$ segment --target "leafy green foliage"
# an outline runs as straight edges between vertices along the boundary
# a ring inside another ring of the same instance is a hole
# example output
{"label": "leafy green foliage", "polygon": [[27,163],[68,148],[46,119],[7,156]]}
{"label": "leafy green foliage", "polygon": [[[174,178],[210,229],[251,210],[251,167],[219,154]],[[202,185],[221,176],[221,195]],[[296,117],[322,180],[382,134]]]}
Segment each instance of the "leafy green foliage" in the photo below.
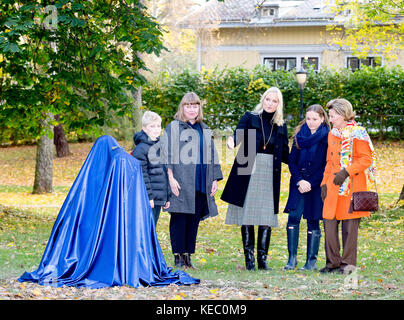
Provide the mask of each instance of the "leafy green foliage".
{"label": "leafy green foliage", "polygon": [[349,47],[355,56],[361,58],[366,58],[370,54],[383,56],[388,60],[393,60],[397,59],[399,51],[404,49],[403,35],[404,31],[404,25],[402,20],[404,12],[404,1],[400,0],[374,0],[370,1],[354,0],[334,0],[332,1],[327,1],[329,12],[335,14],[338,20],[342,21],[343,27],[339,24],[331,24],[327,26],[327,30],[332,31],[333,37],[330,43],[338,45],[342,48]]}
{"label": "leafy green foliage", "polygon": [[24,0],[20,1],[7,0],[0,3],[0,123],[2,128],[24,130],[27,134],[36,137],[42,134],[39,124],[48,112],[61,115],[61,122],[80,133],[92,132],[99,126],[109,124],[108,111],[112,110],[120,115],[131,115],[133,104],[127,93],[144,84],[145,80],[140,71],[147,69],[139,54],[144,53],[153,53],[158,55],[164,48],[161,41],[162,31],[157,22],[148,14],[139,0],[100,0],[94,1],[58,0],[45,2]]}
{"label": "leafy green foliage", "polygon": [[[183,95],[188,91],[195,91],[206,103],[204,110],[204,115],[208,124],[215,128],[234,128],[242,114],[246,111],[253,110],[259,100],[262,93],[271,86],[278,86],[283,93],[284,103],[284,114],[291,134],[293,127],[297,124],[300,107],[300,100],[299,89],[294,72],[278,71],[272,72],[261,65],[252,70],[240,67],[223,69],[203,70],[200,73],[186,70],[178,74],[163,73],[156,79],[143,88],[143,106],[160,114],[163,118],[164,125],[170,122]],[[303,95],[305,107],[318,103],[324,106],[329,100],[339,97],[347,98],[353,105],[360,123],[370,129],[375,129],[376,134],[383,137],[403,137],[404,132],[404,91],[402,90],[404,82],[404,71],[399,67],[391,68],[377,67],[375,68],[365,68],[352,72],[346,69],[337,71],[324,69],[320,72],[309,71]]]}

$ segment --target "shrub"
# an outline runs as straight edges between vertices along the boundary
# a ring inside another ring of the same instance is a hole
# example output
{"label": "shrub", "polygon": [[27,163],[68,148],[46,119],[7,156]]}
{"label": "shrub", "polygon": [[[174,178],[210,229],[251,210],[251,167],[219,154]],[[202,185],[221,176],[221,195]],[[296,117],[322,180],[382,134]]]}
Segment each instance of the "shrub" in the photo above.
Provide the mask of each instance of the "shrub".
{"label": "shrub", "polygon": [[[300,101],[300,95],[295,73],[280,70],[273,72],[262,66],[258,66],[252,70],[241,67],[197,71],[185,70],[180,73],[163,72],[143,87],[143,109],[152,110],[161,115],[164,127],[172,120],[182,97],[187,91],[194,91],[205,101],[204,114],[206,123],[214,129],[234,129],[243,113],[253,109],[259,101],[261,95],[268,87],[275,86],[280,88],[283,94],[285,119],[291,133],[299,121]],[[348,69],[338,70],[325,69],[320,72],[309,70],[303,96],[305,108],[312,104],[318,103],[324,106],[329,100],[339,97],[347,98],[352,104],[357,115],[357,121],[368,129],[369,133],[380,138],[404,139],[404,70],[399,66],[393,68],[380,67],[372,68],[368,67],[352,72]],[[114,135],[117,139],[129,139],[133,134],[134,129],[131,121],[124,116],[111,113],[109,119],[116,125],[112,128],[100,128],[101,133]],[[0,144],[19,143],[29,143],[35,140],[34,134],[12,126],[13,122],[9,121],[10,126],[5,127],[0,130]],[[93,140],[94,137],[86,136],[79,133],[71,134],[69,128],[65,128],[67,136],[70,140]],[[6,116],[0,107],[0,118]]]}
{"label": "shrub", "polygon": [[[251,70],[240,67],[223,69],[203,70],[199,73],[194,71],[186,70],[178,74],[163,73],[143,88],[143,100],[144,108],[155,111],[163,117],[163,125],[167,125],[172,120],[182,96],[189,91],[195,91],[205,102],[204,115],[208,124],[213,128],[224,129],[229,128],[234,129],[240,117],[245,111],[254,109],[264,91],[271,86],[276,86],[281,89],[284,99],[284,114],[291,134],[293,127],[298,124],[300,107],[300,95],[294,72],[280,71],[272,72],[260,65]],[[344,97],[352,103],[356,112],[358,122],[368,128],[370,133],[382,138],[403,138],[404,90],[404,73],[401,67],[388,68],[382,67],[366,68],[352,72],[346,69],[342,70],[323,70],[318,73],[310,69],[308,73],[308,79],[303,93],[304,109],[312,104],[318,103],[324,106],[329,100],[339,97]]]}

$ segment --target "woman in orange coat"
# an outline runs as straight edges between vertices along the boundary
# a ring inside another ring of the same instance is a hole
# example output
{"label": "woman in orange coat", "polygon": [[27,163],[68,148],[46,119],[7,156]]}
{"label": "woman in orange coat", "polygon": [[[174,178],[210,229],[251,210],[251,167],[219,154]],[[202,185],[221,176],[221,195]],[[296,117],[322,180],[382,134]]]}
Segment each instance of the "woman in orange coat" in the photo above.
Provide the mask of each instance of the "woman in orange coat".
{"label": "woman in orange coat", "polygon": [[[333,99],[326,106],[329,110],[329,119],[333,126],[328,138],[327,160],[321,187],[321,195],[324,203],[323,210],[323,218],[325,237],[326,267],[322,268],[320,272],[331,272],[350,273],[355,269],[357,254],[357,241],[360,218],[369,216],[371,212],[352,212],[350,207],[352,192],[367,191],[367,186],[365,170],[368,169],[369,178],[373,181],[375,177],[374,154],[373,145],[364,127],[358,126],[354,120],[355,115],[351,103],[345,99]],[[340,256],[340,245],[338,237],[338,225],[342,220],[342,234],[343,252]]]}

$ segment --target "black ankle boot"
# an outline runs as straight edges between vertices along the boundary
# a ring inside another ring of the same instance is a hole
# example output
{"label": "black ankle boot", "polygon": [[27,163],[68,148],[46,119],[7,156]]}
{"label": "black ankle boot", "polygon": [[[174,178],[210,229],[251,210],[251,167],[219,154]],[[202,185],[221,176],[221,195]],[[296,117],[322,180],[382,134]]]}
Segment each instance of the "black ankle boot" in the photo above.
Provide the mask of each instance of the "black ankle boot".
{"label": "black ankle boot", "polygon": [[252,271],[256,270],[255,269],[254,254],[254,247],[255,243],[254,234],[254,226],[252,225],[242,225],[241,228],[242,239],[244,252],[245,257],[246,269]]}
{"label": "black ankle boot", "polygon": [[174,256],[174,266],[180,268],[184,267],[185,265],[184,259],[183,258],[183,254],[181,254],[175,253]]}
{"label": "black ankle boot", "polygon": [[197,270],[197,268],[192,264],[191,259],[191,254],[189,253],[185,253],[181,256],[183,256],[183,259],[185,267],[195,269]]}
{"label": "black ankle boot", "polygon": [[317,270],[317,266],[316,264],[320,241],[321,235],[321,230],[313,230],[307,232],[307,256],[305,265],[300,269],[303,270]]}
{"label": "black ankle boot", "polygon": [[257,255],[258,269],[263,270],[273,270],[267,266],[267,257],[271,234],[271,227],[263,226],[259,226],[258,229],[257,250]]}
{"label": "black ankle boot", "polygon": [[299,236],[299,225],[286,224],[288,225],[286,226],[287,234],[288,249],[289,257],[287,265],[283,268],[286,270],[292,270],[296,268],[297,266],[297,251]]}

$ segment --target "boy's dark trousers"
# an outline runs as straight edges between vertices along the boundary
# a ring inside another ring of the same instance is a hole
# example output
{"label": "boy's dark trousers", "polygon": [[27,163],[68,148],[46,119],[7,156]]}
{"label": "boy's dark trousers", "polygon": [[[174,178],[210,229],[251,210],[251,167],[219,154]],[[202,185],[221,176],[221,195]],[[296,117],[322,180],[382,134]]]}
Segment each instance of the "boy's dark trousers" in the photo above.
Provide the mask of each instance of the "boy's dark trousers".
{"label": "boy's dark trousers", "polygon": [[170,234],[172,251],[175,255],[176,253],[180,254],[186,253],[193,254],[195,251],[196,241],[199,224],[201,218],[204,214],[207,204],[206,194],[196,191],[195,198],[195,213],[170,213],[171,217],[170,222]]}
{"label": "boy's dark trousers", "polygon": [[152,210],[155,226],[157,226],[157,224],[160,214],[161,210],[161,206],[155,205],[153,209],[152,207]]}

